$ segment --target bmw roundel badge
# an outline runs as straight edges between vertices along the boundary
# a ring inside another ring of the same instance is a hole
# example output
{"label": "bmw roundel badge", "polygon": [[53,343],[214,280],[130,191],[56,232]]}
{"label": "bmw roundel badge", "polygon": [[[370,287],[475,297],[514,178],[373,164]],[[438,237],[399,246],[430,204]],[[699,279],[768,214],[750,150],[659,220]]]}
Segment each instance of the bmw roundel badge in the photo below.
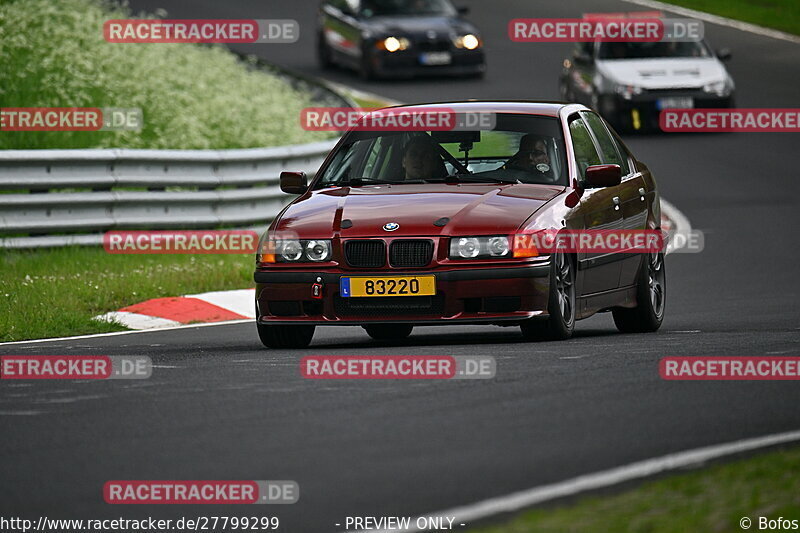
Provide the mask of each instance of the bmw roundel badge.
{"label": "bmw roundel badge", "polygon": [[399,223],[393,222],[389,222],[385,224],[384,224],[383,228],[385,231],[389,231],[389,232],[397,230],[400,226]]}

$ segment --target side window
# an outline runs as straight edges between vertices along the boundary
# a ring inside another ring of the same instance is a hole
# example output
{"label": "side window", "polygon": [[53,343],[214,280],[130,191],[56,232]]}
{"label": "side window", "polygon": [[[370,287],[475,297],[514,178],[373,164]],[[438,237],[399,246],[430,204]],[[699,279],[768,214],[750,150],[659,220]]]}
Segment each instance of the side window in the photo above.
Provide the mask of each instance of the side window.
{"label": "side window", "polygon": [[621,166],[623,177],[629,173],[626,159],[618,149],[617,145],[604,125],[602,120],[594,113],[587,112],[582,114],[594,134],[596,140],[601,151],[602,159],[604,164],[616,164]]}
{"label": "side window", "polygon": [[601,160],[598,154],[586,125],[583,119],[576,116],[576,118],[572,119],[569,124],[569,128],[573,146],[576,163],[580,173],[581,179],[585,178],[585,171],[589,166],[601,164]]}
{"label": "side window", "polygon": [[637,171],[635,163],[635,159],[632,155],[627,149],[624,145],[619,137],[616,133],[612,131],[612,137],[618,150],[626,164],[623,168],[623,172],[633,173]]}

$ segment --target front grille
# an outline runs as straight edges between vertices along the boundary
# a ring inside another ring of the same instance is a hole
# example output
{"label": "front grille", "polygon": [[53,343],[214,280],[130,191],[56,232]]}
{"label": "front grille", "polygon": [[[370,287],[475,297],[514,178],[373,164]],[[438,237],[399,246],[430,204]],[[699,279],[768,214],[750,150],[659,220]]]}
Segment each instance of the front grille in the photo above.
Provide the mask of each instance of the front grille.
{"label": "front grille", "polygon": [[444,295],[428,296],[378,297],[342,297],[337,295],[333,298],[336,314],[341,317],[352,316],[418,315],[441,315],[443,311]]}
{"label": "front grille", "polygon": [[390,243],[389,256],[390,265],[394,267],[420,267],[428,265],[432,259],[433,249],[433,242],[429,240],[401,240]]}
{"label": "front grille", "polygon": [[422,40],[417,43],[417,49],[422,52],[435,52],[450,51],[450,42],[446,40]]}
{"label": "front grille", "polygon": [[694,87],[687,87],[685,88],[659,88],[645,89],[645,92],[649,94],[672,95],[678,96],[691,95],[700,92],[700,88]]}
{"label": "front grille", "polygon": [[351,240],[345,242],[344,250],[347,263],[352,267],[377,268],[384,266],[385,262],[385,243],[381,240]]}

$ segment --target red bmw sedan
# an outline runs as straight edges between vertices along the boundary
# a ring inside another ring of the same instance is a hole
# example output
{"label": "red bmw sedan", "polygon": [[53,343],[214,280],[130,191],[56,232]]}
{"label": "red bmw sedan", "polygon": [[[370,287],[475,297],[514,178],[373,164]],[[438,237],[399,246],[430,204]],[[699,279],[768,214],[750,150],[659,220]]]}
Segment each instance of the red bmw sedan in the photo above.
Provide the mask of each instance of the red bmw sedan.
{"label": "red bmw sedan", "polygon": [[[525,339],[566,339],[572,335],[576,321],[600,312],[612,312],[615,324],[623,332],[656,331],[664,318],[666,288],[663,251],[607,248],[544,247],[532,245],[529,236],[569,232],[660,231],[660,202],[654,178],[599,115],[580,104],[472,101],[396,107],[391,109],[414,114],[446,109],[460,117],[455,128],[351,130],[343,136],[309,184],[304,172],[282,172],[281,190],[299,196],[280,212],[260,241],[255,270],[257,327],[262,344],[271,348],[307,347],[317,326],[360,325],[375,340],[400,340],[411,334],[414,325],[478,324],[520,327]],[[472,116],[492,117],[490,121],[460,120]]]}

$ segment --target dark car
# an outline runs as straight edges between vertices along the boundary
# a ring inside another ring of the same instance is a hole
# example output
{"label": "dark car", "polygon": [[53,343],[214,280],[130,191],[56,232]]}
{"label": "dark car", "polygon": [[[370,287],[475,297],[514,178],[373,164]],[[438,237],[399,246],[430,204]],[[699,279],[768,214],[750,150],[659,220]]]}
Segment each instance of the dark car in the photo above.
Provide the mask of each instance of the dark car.
{"label": "dark car", "polygon": [[482,76],[485,71],[483,42],[477,29],[463,17],[467,12],[467,8],[456,9],[448,0],[325,0],[320,4],[317,37],[317,55],[322,68],[339,65],[357,70],[366,79],[382,77],[409,77],[428,74]]}
{"label": "dark car", "polygon": [[281,189],[299,196],[277,215],[260,242],[255,271],[257,327],[262,342],[269,347],[303,347],[311,341],[316,325],[360,325],[375,339],[402,339],[410,334],[414,325],[485,324],[520,326],[527,338],[563,339],[571,336],[576,320],[610,310],[620,331],[655,331],[662,322],[665,304],[665,273],[662,249],[647,253],[545,252],[518,243],[518,236],[541,232],[633,230],[660,232],[660,200],[653,176],[597,114],[579,104],[509,102],[462,102],[394,107],[411,113],[446,108],[458,113],[493,113],[493,126],[475,131],[348,131],[331,152],[309,185],[303,172],[282,172]]}
{"label": "dark car", "polygon": [[595,109],[617,129],[630,131],[658,129],[659,111],[670,108],[724,108],[735,107],[734,97],[735,85],[723,63],[730,58],[730,52],[724,49],[714,53],[705,41],[693,42],[628,42],[576,43],[572,57],[565,60],[559,83],[561,95],[564,100],[579,102]]}

